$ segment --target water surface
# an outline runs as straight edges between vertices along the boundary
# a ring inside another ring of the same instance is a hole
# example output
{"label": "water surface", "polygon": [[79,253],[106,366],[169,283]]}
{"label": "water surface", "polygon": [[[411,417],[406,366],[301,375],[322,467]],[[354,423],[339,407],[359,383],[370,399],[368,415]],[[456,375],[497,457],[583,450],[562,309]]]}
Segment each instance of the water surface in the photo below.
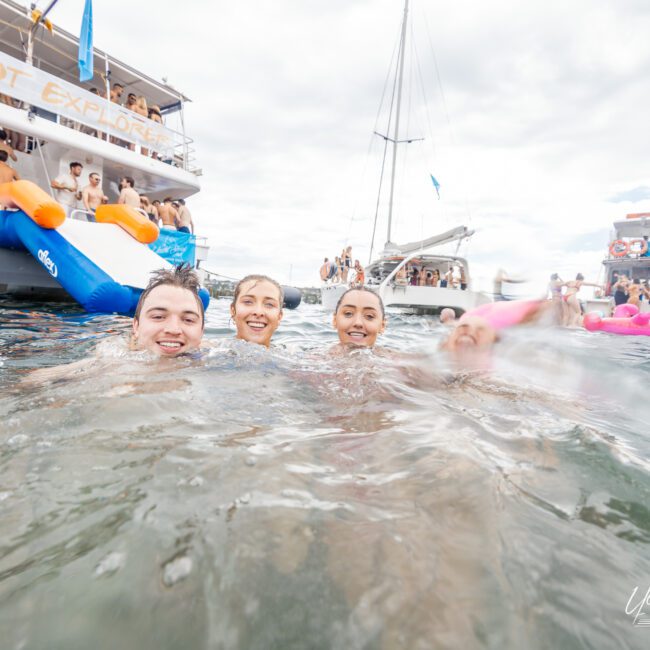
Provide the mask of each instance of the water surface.
{"label": "water surface", "polygon": [[[392,315],[383,344],[397,353],[383,356],[364,351],[336,357],[327,352],[336,340],[327,315],[309,304],[286,314],[271,351],[233,341],[226,301],[214,301],[207,313],[207,337],[227,341],[222,347],[192,358],[162,361],[125,351],[128,318],[89,315],[65,306],[32,307],[4,301],[0,307],[0,623],[4,648],[128,649],[227,648],[650,648],[650,628],[636,625],[625,609],[636,586],[638,602],[650,586],[650,443],[648,439],[650,348],[648,339],[562,330],[523,329],[505,336],[484,373],[453,370],[437,348],[444,331],[432,318]],[[32,372],[93,356],[93,364],[61,378],[40,378]]]}

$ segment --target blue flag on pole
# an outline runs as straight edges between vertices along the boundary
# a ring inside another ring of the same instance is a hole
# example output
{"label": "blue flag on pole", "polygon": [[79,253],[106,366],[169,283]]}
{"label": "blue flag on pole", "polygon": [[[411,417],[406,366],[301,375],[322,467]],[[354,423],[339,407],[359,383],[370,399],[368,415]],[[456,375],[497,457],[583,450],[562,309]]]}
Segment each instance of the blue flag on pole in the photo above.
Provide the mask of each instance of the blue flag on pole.
{"label": "blue flag on pole", "polygon": [[438,199],[440,199],[440,191],[439,193],[440,185],[439,183],[433,175],[430,175],[432,182],[438,196]]}
{"label": "blue flag on pole", "polygon": [[85,0],[85,4],[81,28],[79,43],[78,63],[79,69],[79,78],[81,82],[88,81],[92,79],[94,75],[93,56],[93,29],[92,6],[92,0]]}

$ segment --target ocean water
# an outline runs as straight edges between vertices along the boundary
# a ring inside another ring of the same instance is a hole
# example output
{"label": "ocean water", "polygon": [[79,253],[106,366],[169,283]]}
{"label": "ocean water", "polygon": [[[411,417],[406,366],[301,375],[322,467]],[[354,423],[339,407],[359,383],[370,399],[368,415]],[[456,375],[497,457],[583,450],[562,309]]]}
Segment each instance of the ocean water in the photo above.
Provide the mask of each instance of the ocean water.
{"label": "ocean water", "polygon": [[[128,318],[85,315],[68,306],[29,306],[0,302],[0,634],[2,649],[92,649],[493,648],[650,648],[650,603],[644,604],[650,585],[650,340],[566,330],[525,328],[507,333],[481,371],[453,367],[437,347],[446,331],[431,318],[392,315],[382,344],[390,353],[331,354],[336,337],[327,314],[309,304],[286,314],[270,351],[234,341],[225,301],[212,301],[205,334],[223,345],[193,358],[160,361],[125,349]],[[66,372],[46,370],[86,358],[93,362]]]}

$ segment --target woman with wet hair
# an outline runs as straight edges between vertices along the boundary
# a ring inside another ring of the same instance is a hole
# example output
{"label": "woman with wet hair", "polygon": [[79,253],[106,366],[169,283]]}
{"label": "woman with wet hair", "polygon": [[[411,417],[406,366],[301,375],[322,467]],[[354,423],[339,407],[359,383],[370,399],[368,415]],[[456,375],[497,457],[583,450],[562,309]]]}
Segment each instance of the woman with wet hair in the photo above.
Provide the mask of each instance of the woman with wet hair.
{"label": "woman with wet hair", "polygon": [[231,316],[236,328],[236,338],[245,341],[269,347],[274,333],[283,317],[284,292],[278,282],[264,275],[249,275],[238,282],[230,309]]}
{"label": "woman with wet hair", "polygon": [[338,334],[340,343],[344,346],[365,347],[373,347],[379,335],[384,332],[386,324],[385,311],[382,299],[379,295],[364,287],[354,287],[345,292],[338,301],[333,317],[333,325]]}

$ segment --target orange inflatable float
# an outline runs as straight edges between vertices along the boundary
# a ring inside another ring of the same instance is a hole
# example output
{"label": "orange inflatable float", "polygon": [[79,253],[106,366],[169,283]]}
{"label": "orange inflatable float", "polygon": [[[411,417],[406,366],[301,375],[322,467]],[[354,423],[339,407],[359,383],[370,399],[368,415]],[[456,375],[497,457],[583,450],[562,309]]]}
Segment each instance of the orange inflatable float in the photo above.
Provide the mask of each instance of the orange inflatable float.
{"label": "orange inflatable float", "polygon": [[121,204],[110,204],[108,205],[101,205],[97,207],[95,214],[96,221],[100,223],[111,223],[119,226],[127,232],[138,241],[142,243],[147,244],[154,242],[158,237],[159,231],[155,224],[146,217],[132,207]]}
{"label": "orange inflatable float", "polygon": [[0,203],[8,207],[20,209],[40,226],[47,229],[54,229],[61,225],[65,219],[65,212],[63,207],[33,182],[26,180],[19,180],[0,184]]}

